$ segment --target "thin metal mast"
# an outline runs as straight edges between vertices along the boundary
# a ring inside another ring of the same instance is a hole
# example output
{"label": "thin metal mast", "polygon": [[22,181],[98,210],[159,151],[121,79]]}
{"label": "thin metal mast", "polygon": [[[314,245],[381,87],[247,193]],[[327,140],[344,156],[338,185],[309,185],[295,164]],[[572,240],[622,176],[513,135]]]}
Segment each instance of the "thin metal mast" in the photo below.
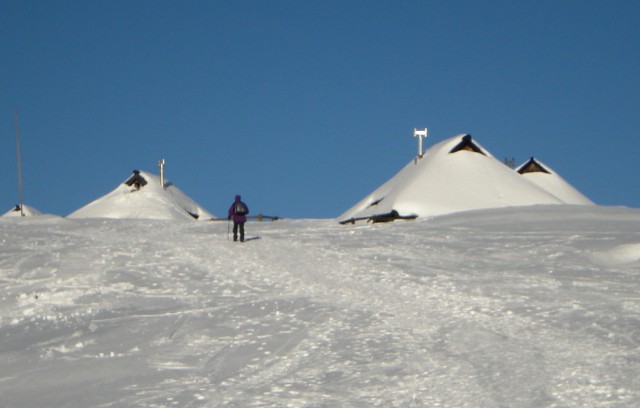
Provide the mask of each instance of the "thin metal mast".
{"label": "thin metal mast", "polygon": [[418,137],[419,141],[418,146],[418,158],[421,159],[423,155],[423,150],[422,146],[423,136],[426,140],[427,136],[427,132],[428,132],[427,128],[421,130],[414,128],[413,137]]}
{"label": "thin metal mast", "polygon": [[20,136],[18,114],[17,109],[14,113],[16,130],[16,140],[17,156],[18,178],[18,184],[19,204],[21,216],[25,216],[23,208],[23,201],[22,184],[21,165],[20,142]]}
{"label": "thin metal mast", "polygon": [[164,176],[165,159],[161,159],[158,163],[158,165],[160,169],[161,182],[161,186],[164,190],[165,187]]}

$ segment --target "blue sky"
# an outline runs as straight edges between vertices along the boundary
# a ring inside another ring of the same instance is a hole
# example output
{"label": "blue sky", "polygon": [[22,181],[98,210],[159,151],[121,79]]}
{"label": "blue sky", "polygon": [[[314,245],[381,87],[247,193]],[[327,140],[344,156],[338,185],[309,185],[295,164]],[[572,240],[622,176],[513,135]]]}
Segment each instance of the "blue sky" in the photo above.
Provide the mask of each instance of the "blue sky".
{"label": "blue sky", "polygon": [[253,212],[296,218],[335,218],[396,173],[416,155],[417,142],[411,134],[414,127],[430,129],[425,147],[461,133],[469,133],[497,158],[514,157],[519,164],[534,155],[598,204],[640,207],[640,192],[636,165],[639,147],[640,112],[640,1],[190,1],[0,1],[0,213],[18,203],[14,111],[19,111],[25,203],[47,213],[66,215],[114,189],[136,169],[158,172],[157,161],[166,159],[166,177],[214,215],[223,215],[237,192],[243,195]]}

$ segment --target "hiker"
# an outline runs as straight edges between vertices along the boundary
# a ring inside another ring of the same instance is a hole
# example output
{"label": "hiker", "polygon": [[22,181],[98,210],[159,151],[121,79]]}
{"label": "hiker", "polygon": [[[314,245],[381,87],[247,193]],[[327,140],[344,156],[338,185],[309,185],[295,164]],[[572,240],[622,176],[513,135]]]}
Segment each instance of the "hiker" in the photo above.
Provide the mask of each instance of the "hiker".
{"label": "hiker", "polygon": [[245,233],[244,229],[244,225],[246,221],[246,216],[249,212],[247,205],[241,201],[241,196],[236,194],[234,202],[229,209],[228,214],[228,218],[230,221],[233,217],[234,226],[233,227],[233,240],[236,241],[238,240],[238,229],[240,233],[240,241],[244,243],[244,237]]}

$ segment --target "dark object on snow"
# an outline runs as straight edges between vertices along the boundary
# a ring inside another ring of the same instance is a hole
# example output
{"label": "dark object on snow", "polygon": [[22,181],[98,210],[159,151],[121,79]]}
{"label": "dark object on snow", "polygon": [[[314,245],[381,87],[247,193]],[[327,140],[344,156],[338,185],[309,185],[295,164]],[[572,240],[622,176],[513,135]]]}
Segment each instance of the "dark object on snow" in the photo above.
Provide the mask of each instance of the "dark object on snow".
{"label": "dark object on snow", "polygon": [[266,219],[273,221],[276,221],[281,219],[281,217],[277,216],[272,216],[264,215],[260,213],[261,214],[259,214],[255,216],[248,216],[247,219],[253,219],[259,222],[263,222],[265,218]]}
{"label": "dark object on snow", "polygon": [[369,219],[369,217],[353,217],[351,218],[346,220],[340,221],[338,222],[343,225],[348,224],[355,224],[356,221],[359,221]]}
{"label": "dark object on snow", "polygon": [[462,141],[452,149],[449,153],[451,154],[463,150],[479,153],[485,155],[482,151],[472,140],[472,136],[468,134],[462,137]]}
{"label": "dark object on snow", "polygon": [[[260,214],[257,215],[253,216],[250,216],[252,215],[246,216],[247,220],[255,220],[259,222],[263,222],[265,220],[275,221],[283,219],[282,217],[276,216],[272,216]],[[226,218],[211,218],[210,221],[227,221],[230,219]]]}
{"label": "dark object on snow", "polygon": [[390,213],[374,215],[369,218],[368,222],[377,223],[383,222],[384,223],[393,221],[397,219],[413,219],[417,218],[417,215],[401,216],[399,214],[396,210],[392,210]]}
{"label": "dark object on snow", "polygon": [[384,198],[383,196],[382,198],[381,198],[377,200],[376,200],[370,204],[367,208],[378,205]]}
{"label": "dark object on snow", "polygon": [[136,190],[138,190],[142,187],[146,185],[147,183],[146,179],[142,176],[141,176],[139,171],[137,170],[133,170],[133,174],[126,182],[125,180],[125,184],[131,187],[133,186]]}
{"label": "dark object on snow", "polygon": [[546,169],[532,157],[531,157],[529,161],[518,170],[518,173],[521,174],[539,172],[547,173],[548,174],[552,174]]}
{"label": "dark object on snow", "polygon": [[416,214],[406,216],[402,216],[395,210],[393,210],[388,213],[380,214],[373,215],[369,217],[356,217],[338,222],[343,225],[346,224],[355,224],[356,221],[367,220],[367,222],[378,223],[382,223],[391,222],[398,219],[411,220],[418,218]]}

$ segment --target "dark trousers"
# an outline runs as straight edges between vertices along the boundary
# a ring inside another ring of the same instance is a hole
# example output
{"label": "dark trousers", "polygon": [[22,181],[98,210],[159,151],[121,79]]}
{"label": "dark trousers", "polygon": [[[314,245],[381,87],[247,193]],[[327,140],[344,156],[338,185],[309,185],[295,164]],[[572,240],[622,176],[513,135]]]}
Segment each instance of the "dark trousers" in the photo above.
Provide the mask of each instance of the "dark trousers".
{"label": "dark trousers", "polygon": [[240,241],[243,242],[245,233],[244,228],[244,222],[234,222],[233,231],[233,240],[237,242],[238,236],[238,229],[240,233]]}

